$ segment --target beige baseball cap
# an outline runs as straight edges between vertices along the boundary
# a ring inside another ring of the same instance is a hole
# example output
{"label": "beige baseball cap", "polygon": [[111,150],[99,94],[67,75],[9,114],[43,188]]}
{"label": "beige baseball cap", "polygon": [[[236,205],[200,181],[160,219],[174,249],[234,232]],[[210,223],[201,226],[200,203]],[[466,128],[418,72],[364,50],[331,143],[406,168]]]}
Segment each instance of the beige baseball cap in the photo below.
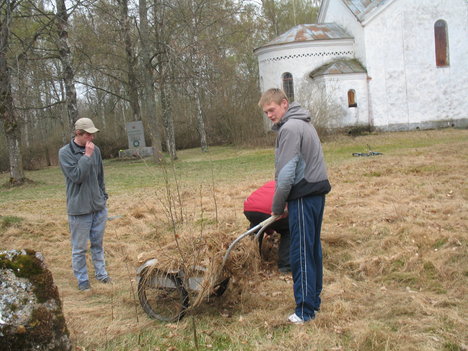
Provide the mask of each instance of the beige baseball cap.
{"label": "beige baseball cap", "polygon": [[83,130],[91,134],[98,132],[99,132],[99,129],[96,128],[92,120],[88,118],[79,118],[75,123],[75,130]]}

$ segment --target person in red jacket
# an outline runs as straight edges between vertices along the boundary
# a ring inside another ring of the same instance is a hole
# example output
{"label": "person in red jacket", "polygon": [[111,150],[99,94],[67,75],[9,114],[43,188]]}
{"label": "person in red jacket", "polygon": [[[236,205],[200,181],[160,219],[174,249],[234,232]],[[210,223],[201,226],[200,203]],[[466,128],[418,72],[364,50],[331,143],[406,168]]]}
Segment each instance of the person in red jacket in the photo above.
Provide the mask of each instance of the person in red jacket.
{"label": "person in red jacket", "polygon": [[[272,210],[272,203],[275,190],[275,181],[269,181],[249,195],[249,196],[244,203],[244,214],[250,223],[250,229],[271,216]],[[278,251],[278,261],[277,263],[279,271],[284,273],[291,272],[289,257],[290,233],[289,229],[288,216],[275,222],[268,227],[266,231],[267,234],[271,234],[275,231],[281,235]],[[261,244],[262,238],[259,238]]]}

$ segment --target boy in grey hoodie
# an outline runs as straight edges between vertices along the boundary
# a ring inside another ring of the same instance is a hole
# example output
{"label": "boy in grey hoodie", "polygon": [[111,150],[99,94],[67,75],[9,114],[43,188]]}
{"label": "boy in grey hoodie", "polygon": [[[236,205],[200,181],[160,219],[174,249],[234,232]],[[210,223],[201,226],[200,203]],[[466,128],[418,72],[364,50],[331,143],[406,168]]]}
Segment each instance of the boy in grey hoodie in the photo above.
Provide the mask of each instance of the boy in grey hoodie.
{"label": "boy in grey hoodie", "polygon": [[289,215],[289,221],[291,237],[290,250],[290,261],[294,284],[294,292],[296,305],[295,312],[288,318],[290,322],[300,324],[315,318],[315,312],[320,309],[323,271],[320,235],[325,202],[325,196],[331,189],[321,146],[316,130],[310,122],[311,118],[308,112],[295,102],[290,104],[284,92],[279,89],[269,89],[261,97],[259,105],[268,118],[274,123],[273,130],[278,131],[275,153],[275,171],[276,186],[272,209],[272,215],[282,215],[287,204]]}
{"label": "boy in grey hoodie", "polygon": [[72,265],[74,274],[78,281],[78,290],[89,290],[90,286],[86,263],[86,254],[89,240],[91,244],[90,249],[96,277],[101,283],[109,283],[111,280],[106,270],[104,257],[103,240],[107,214],[106,201],[108,197],[105,189],[103,168],[100,150],[93,142],[95,133],[99,131],[94,125],[90,118],[80,118],[75,122],[74,138],[59,150],[59,162],[66,181],[67,206],[72,248]]}

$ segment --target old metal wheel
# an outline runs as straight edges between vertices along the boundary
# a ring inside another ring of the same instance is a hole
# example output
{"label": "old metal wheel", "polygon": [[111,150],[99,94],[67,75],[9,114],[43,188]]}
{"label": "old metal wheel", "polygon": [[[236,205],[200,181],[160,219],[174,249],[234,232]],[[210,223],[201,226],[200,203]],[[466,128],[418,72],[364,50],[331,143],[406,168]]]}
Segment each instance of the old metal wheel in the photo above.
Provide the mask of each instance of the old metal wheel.
{"label": "old metal wheel", "polygon": [[140,274],[138,284],[138,293],[140,304],[149,317],[162,321],[169,322],[179,321],[184,315],[189,305],[189,299],[187,291],[183,286],[182,281],[177,273],[169,273],[161,271],[157,269],[147,269]]}

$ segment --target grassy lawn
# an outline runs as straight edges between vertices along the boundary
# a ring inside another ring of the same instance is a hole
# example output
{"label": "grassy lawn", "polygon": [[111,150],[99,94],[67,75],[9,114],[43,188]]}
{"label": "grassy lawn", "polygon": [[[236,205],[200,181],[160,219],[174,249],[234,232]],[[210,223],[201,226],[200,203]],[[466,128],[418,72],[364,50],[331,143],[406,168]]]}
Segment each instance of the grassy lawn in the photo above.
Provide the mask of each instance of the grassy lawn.
{"label": "grassy lawn", "polygon": [[[274,148],[212,147],[205,155],[197,149],[179,151],[177,162],[158,165],[140,160],[105,160],[106,187],[109,193],[109,215],[119,217],[108,222],[105,240],[108,269],[115,283],[110,286],[99,285],[93,278],[91,292],[78,293],[70,265],[70,247],[65,202],[64,180],[59,167],[25,173],[34,182],[18,188],[0,187],[0,231],[1,249],[30,248],[43,253],[60,291],[68,327],[78,350],[362,350],[466,350],[468,337],[466,292],[468,273],[467,241],[468,237],[468,130],[439,130],[380,134],[356,137],[339,136],[327,139],[323,144],[333,190],[327,197],[322,234],[324,257],[324,287],[321,310],[315,320],[303,326],[291,326],[285,320],[294,307],[291,277],[279,274],[275,269],[274,247],[271,255],[235,279],[222,298],[206,300],[178,323],[163,323],[148,319],[134,297],[136,269],[145,255],[161,251],[177,237],[190,243],[196,238],[221,238],[229,242],[246,230],[247,222],[242,213],[243,200],[255,189],[274,176]],[[352,157],[352,152],[367,152],[369,148],[384,154],[376,157]],[[8,174],[0,174],[0,185],[8,182]]]}

